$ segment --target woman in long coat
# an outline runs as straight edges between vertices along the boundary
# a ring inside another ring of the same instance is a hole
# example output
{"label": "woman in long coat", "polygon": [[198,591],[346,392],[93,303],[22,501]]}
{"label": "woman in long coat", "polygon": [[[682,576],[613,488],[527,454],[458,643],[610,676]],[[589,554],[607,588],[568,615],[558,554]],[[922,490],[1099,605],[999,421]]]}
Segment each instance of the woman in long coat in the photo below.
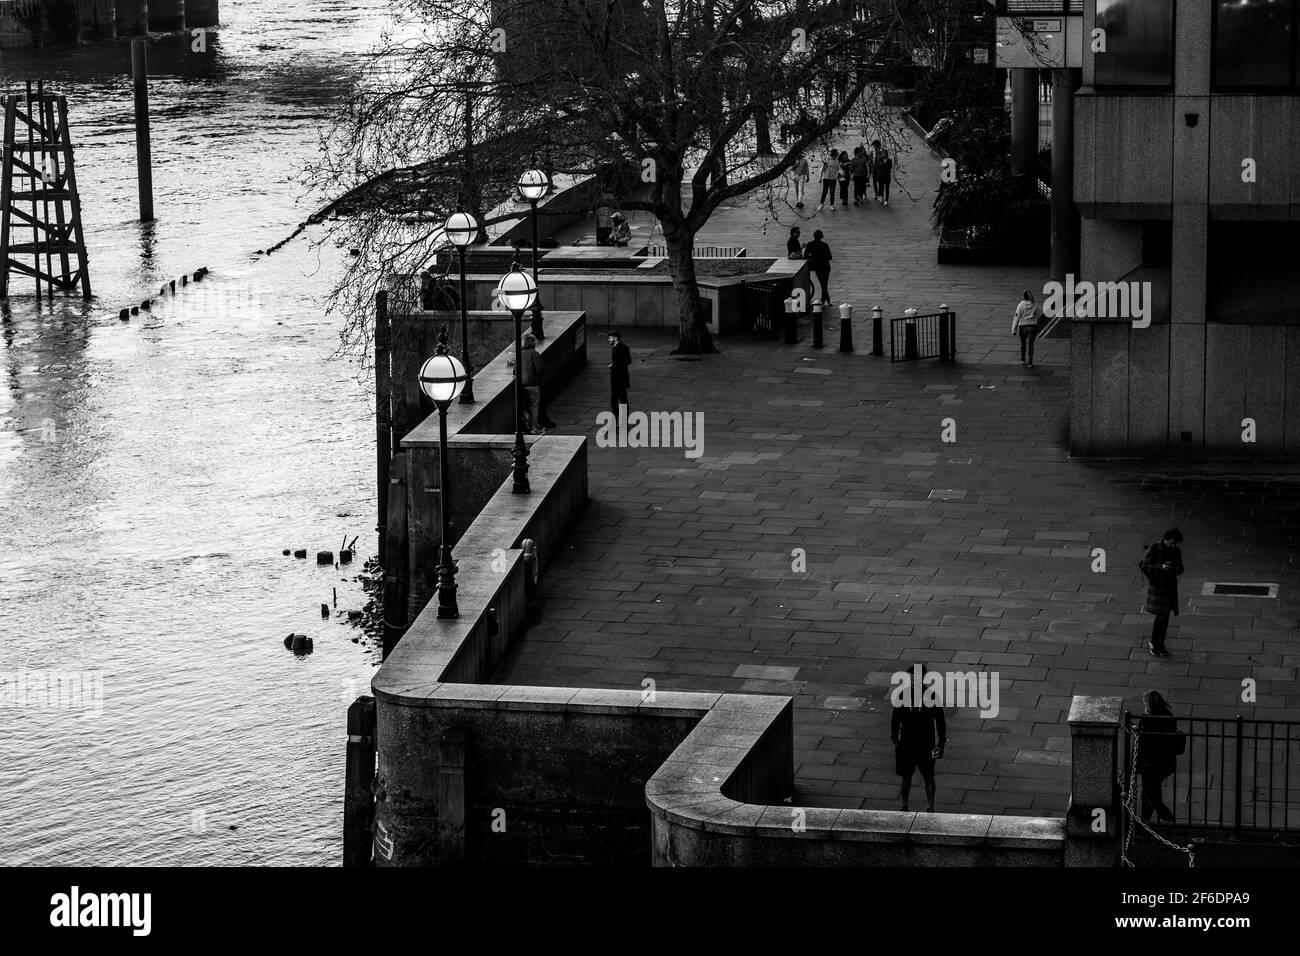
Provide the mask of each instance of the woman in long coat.
{"label": "woman in long coat", "polygon": [[1150,546],[1140,564],[1141,569],[1147,580],[1147,595],[1144,610],[1154,616],[1149,648],[1152,656],[1168,656],[1165,644],[1170,614],[1178,615],[1179,596],[1177,579],[1184,571],[1179,544],[1183,537],[1178,529],[1174,528],[1167,531],[1161,540]]}

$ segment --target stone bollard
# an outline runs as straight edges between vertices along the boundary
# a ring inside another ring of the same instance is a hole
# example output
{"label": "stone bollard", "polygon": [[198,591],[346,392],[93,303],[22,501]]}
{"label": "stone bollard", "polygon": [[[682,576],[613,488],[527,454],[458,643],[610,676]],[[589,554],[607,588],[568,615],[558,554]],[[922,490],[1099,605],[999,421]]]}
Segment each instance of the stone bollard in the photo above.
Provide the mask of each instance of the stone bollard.
{"label": "stone bollard", "polygon": [[813,330],[813,337],[812,348],[821,348],[824,346],[823,337],[823,315],[824,305],[820,302],[816,302],[813,307],[813,316],[812,320]]}
{"label": "stone bollard", "polygon": [[879,306],[872,307],[872,355],[877,356],[883,356],[883,309]]}
{"label": "stone bollard", "polygon": [[334,564],[334,556],[332,551],[319,551],[317,554],[317,561],[318,565],[330,565]]}
{"label": "stone bollard", "polygon": [[298,559],[305,559],[307,555],[306,549],[298,549],[293,552],[293,556]]}
{"label": "stone bollard", "polygon": [[1074,696],[1068,718],[1071,735],[1071,791],[1066,823],[1067,834],[1064,862],[1066,866],[1112,867],[1118,865],[1122,831],[1117,782],[1118,758],[1118,741],[1123,704],[1122,697]]}
{"label": "stone bollard", "polygon": [[854,352],[852,333],[852,318],[854,307],[850,304],[844,303],[839,306],[840,314],[840,341],[839,352]]}

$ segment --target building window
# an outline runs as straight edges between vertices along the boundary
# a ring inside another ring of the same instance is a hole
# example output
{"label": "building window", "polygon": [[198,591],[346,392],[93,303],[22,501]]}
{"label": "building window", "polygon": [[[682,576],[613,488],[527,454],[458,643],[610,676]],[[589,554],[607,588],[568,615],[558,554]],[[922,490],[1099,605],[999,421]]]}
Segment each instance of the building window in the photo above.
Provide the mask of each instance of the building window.
{"label": "building window", "polygon": [[1095,86],[1128,87],[1172,87],[1173,57],[1173,0],[1097,0],[1096,26],[1105,31],[1106,52],[1094,54],[1095,76]]}
{"label": "building window", "polygon": [[1215,38],[1214,55],[1214,83],[1216,87],[1271,87],[1290,86],[1294,81],[1295,0],[1215,0],[1214,19]]}

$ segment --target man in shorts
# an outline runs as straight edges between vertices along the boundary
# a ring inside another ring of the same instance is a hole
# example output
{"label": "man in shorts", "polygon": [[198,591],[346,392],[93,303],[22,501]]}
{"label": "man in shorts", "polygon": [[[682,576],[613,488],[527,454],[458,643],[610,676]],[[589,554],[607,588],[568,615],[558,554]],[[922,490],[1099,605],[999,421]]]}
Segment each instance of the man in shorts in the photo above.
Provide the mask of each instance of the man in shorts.
{"label": "man in shorts", "polygon": [[[907,812],[914,771],[919,770],[923,778],[927,801],[926,812],[934,812],[935,790],[935,760],[942,757],[946,741],[946,724],[942,707],[924,706],[896,706],[891,717],[890,735],[895,749],[896,774],[901,778],[900,809]],[[918,672],[924,677],[926,670],[924,663],[911,670],[914,674]]]}

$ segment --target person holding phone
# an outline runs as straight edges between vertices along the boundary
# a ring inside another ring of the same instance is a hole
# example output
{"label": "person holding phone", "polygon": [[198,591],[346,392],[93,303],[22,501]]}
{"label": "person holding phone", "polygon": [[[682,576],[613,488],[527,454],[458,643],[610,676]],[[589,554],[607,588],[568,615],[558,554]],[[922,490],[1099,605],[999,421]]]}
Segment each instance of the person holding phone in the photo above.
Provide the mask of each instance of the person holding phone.
{"label": "person holding phone", "polygon": [[1140,564],[1140,568],[1147,580],[1147,594],[1144,610],[1154,616],[1149,646],[1150,655],[1160,657],[1169,656],[1165,646],[1170,614],[1177,616],[1179,612],[1178,579],[1184,572],[1180,546],[1183,536],[1177,528],[1171,528],[1156,542],[1149,547]]}

